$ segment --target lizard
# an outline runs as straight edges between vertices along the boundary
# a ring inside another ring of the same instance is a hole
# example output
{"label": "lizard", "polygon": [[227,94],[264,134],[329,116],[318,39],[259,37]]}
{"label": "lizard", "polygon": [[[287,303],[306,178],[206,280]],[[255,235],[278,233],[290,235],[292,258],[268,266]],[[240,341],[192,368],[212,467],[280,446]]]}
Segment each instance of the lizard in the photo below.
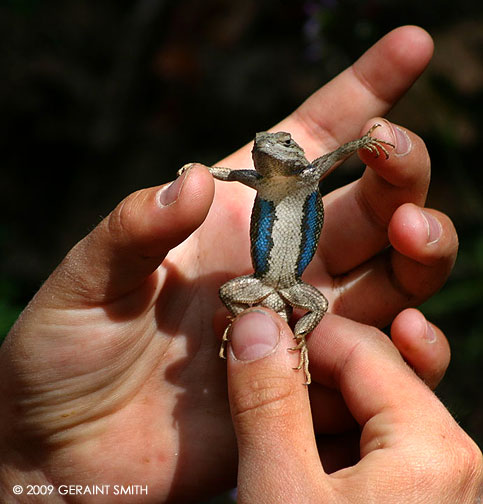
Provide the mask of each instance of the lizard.
{"label": "lizard", "polygon": [[[319,183],[336,163],[345,159],[358,150],[365,149],[379,156],[379,148],[389,158],[385,145],[393,147],[391,143],[372,137],[372,132],[381,125],[376,122],[362,138],[345,143],[335,150],[308,162],[304,151],[287,132],[256,132],[252,154],[254,169],[233,169],[216,166],[206,167],[215,179],[223,181],[237,181],[257,191],[251,215],[250,229],[251,255],[254,273],[231,279],[219,288],[219,297],[233,318],[249,307],[260,306],[270,308],[288,322],[295,307],[307,311],[296,323],[294,329],[295,346],[288,350],[300,351],[299,365],[294,369],[304,369],[306,386],[311,383],[306,337],[319,323],[328,310],[328,300],[319,290],[301,279],[303,273],[315,254],[324,220],[324,210]],[[224,331],[219,356],[224,358],[231,327],[231,321]],[[178,172],[179,176],[196,163],[187,163]]]}

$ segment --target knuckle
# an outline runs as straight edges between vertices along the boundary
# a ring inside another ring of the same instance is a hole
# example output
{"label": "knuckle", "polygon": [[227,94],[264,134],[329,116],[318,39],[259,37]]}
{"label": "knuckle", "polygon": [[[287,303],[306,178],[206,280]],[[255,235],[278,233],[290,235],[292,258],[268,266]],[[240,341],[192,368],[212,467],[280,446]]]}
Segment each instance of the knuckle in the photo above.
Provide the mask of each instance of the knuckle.
{"label": "knuckle", "polygon": [[476,444],[461,429],[458,434],[451,436],[453,439],[449,449],[434,453],[426,467],[424,476],[421,480],[436,491],[444,492],[445,496],[453,495],[451,502],[474,502],[471,500],[462,500],[462,496],[469,497],[479,491],[483,484],[483,464],[481,452]]}
{"label": "knuckle", "polygon": [[289,414],[293,414],[293,403],[292,398],[294,391],[294,380],[279,376],[275,377],[262,377],[258,379],[250,381],[243,389],[234,392],[232,398],[232,403],[233,417],[239,420],[245,421],[262,416],[265,418],[279,418]]}
{"label": "knuckle", "polygon": [[142,202],[143,198],[143,191],[138,191],[133,193],[123,200],[109,215],[106,220],[109,235],[116,241],[122,241],[125,236],[129,236],[133,230],[134,217],[136,210]]}
{"label": "knuckle", "polygon": [[460,475],[461,483],[464,487],[483,484],[483,460],[481,451],[474,441],[465,434],[465,440],[461,443],[456,452],[456,459],[455,466],[458,467],[458,471]]}

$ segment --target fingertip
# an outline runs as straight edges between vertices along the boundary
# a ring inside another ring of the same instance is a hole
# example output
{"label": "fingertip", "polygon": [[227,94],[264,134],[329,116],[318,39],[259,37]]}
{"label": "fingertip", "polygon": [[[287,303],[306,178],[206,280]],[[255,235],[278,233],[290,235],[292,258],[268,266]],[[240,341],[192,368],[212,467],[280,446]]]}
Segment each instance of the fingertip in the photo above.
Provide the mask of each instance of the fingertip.
{"label": "fingertip", "polygon": [[427,321],[423,314],[417,309],[410,308],[403,311],[394,319],[391,328],[391,337],[394,344],[408,364],[412,367],[418,376],[432,389],[436,388],[443,377],[449,364],[450,358],[450,349],[449,344],[443,333],[434,325]]}
{"label": "fingertip", "polygon": [[411,203],[407,203],[400,206],[394,213],[388,225],[388,235],[390,243],[399,253],[420,263],[430,266],[443,260],[447,263],[450,270],[455,260],[458,247],[458,237],[452,221],[443,213],[429,208],[423,208]]}
{"label": "fingertip", "polygon": [[[168,186],[167,190],[169,193],[169,188],[179,186],[178,197],[171,201],[169,201],[169,204],[176,203],[180,197],[188,198],[188,202],[196,202],[199,198],[203,198],[203,200],[212,200],[214,195],[214,181],[206,166],[199,163],[189,163],[186,170],[173,182]],[[171,191],[176,194],[176,190]]]}
{"label": "fingertip", "polygon": [[275,351],[279,343],[280,339],[281,328],[271,316],[266,312],[262,310],[253,309],[244,315],[240,316],[237,321],[233,324],[230,336],[230,349],[234,358],[238,361],[248,361],[253,362],[262,359]]}
{"label": "fingertip", "polygon": [[388,235],[391,245],[400,253],[412,258],[421,256],[421,251],[426,245],[428,241],[428,227],[423,215],[417,206],[412,204],[403,204],[394,213],[388,225]]}
{"label": "fingertip", "polygon": [[196,203],[201,197],[204,203],[213,199],[214,193],[214,182],[212,177],[205,166],[198,163],[189,163],[189,168],[184,171],[172,182],[159,187],[156,196],[157,202],[160,208],[165,208],[180,202],[186,205]]}
{"label": "fingertip", "polygon": [[419,62],[420,66],[424,67],[429,63],[434,51],[434,42],[430,34],[424,28],[414,25],[407,25],[396,28],[387,34],[387,42],[389,46],[389,50],[395,55],[400,65],[407,65],[412,69],[415,62]]}
{"label": "fingertip", "polygon": [[391,103],[398,99],[426,68],[433,54],[433,41],[426,31],[416,26],[403,26],[393,30],[386,35],[356,61],[354,65],[355,72],[363,76],[364,82],[368,83],[372,92],[386,103]]}
{"label": "fingertip", "polygon": [[[381,117],[376,117],[367,122],[363,130],[367,132],[374,123],[379,125],[370,136],[392,145],[383,144],[388,155],[381,149],[378,150],[378,156],[364,150],[359,151],[361,159],[374,170],[366,175],[371,183],[386,186],[386,191],[390,189],[399,190],[411,190],[410,198],[413,202],[422,204],[425,199],[430,180],[431,167],[430,158],[424,142],[418,135]],[[374,178],[380,176],[380,181]],[[381,186],[380,190],[385,189]]]}
{"label": "fingertip", "polygon": [[394,134],[388,121],[381,117],[376,117],[366,122],[362,130],[361,136],[369,132],[371,137],[381,142],[379,146],[370,151],[364,148],[359,150],[359,155],[362,161],[372,167],[385,162],[391,157],[396,145]]}
{"label": "fingertip", "polygon": [[427,30],[419,26],[413,25],[407,25],[406,28],[407,35],[413,42],[414,46],[418,47],[420,54],[426,55],[428,63],[434,52],[434,41],[432,37]]}
{"label": "fingertip", "polygon": [[[292,334],[289,327],[281,318],[271,311],[257,307],[245,311],[233,320],[230,330],[228,360],[229,381],[233,389],[245,389],[251,387],[250,383],[262,380],[277,380],[291,387],[297,385],[296,392],[298,390],[303,378],[300,373],[293,372],[293,368],[298,363],[295,354],[286,350],[293,345]],[[304,386],[299,389],[304,390]]]}
{"label": "fingertip", "polygon": [[411,348],[414,348],[414,344],[424,340],[428,343],[433,343],[434,336],[428,337],[427,324],[426,319],[420,311],[414,308],[409,308],[398,314],[391,326],[391,336],[399,351],[402,350],[405,355],[411,353]]}
{"label": "fingertip", "polygon": [[114,247],[136,250],[139,255],[146,258],[155,257],[163,257],[172,248],[180,243],[202,223],[205,219],[213,199],[214,191],[213,180],[208,171],[200,166],[195,166],[172,182],[159,187],[153,187],[141,190],[127,196],[111,213],[107,219],[107,230],[109,235],[106,240],[111,241]]}

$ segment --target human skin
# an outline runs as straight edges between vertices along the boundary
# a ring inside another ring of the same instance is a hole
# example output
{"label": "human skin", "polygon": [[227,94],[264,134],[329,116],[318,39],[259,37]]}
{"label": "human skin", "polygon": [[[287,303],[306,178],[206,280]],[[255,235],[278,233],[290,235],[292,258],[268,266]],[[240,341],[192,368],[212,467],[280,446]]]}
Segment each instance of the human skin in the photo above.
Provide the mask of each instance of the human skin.
{"label": "human skin", "polygon": [[[405,363],[387,337],[377,329],[329,313],[314,332],[321,335],[314,346],[318,383],[340,392],[350,413],[360,429],[359,459],[334,471],[328,465],[335,446],[329,436],[315,438],[308,398],[290,372],[290,365],[297,361],[284,350],[292,335],[286,324],[273,314],[253,309],[238,318],[233,327],[228,366],[229,396],[239,451],[238,504],[271,502],[337,504],[356,503],[389,504],[476,504],[483,497],[482,460],[480,451],[430,390]],[[408,333],[425,329],[424,317],[413,308],[402,312],[392,324],[392,334],[412,328]]]}
{"label": "human skin", "polygon": [[[117,208],[67,254],[17,321],[0,350],[0,443],[2,458],[0,499],[9,503],[12,484],[148,484],[149,496],[142,502],[167,502],[197,500],[234,484],[237,471],[236,440],[227,398],[225,363],[216,358],[219,343],[214,336],[226,322],[217,294],[220,283],[250,270],[248,223],[253,192],[236,184],[216,183],[204,167],[196,166],[170,185],[145,189],[128,196]],[[319,249],[304,278],[325,293],[336,316],[379,328],[387,324],[406,307],[417,305],[440,288],[454,263],[458,241],[450,219],[433,209],[422,211],[429,182],[429,158],[421,138],[383,122],[377,136],[396,145],[388,160],[360,153],[368,166],[361,179],[326,196],[326,221]],[[433,44],[426,33],[414,27],[404,27],[388,34],[339,77],[310,97],[300,108],[273,129],[289,131],[312,159],[367,131],[413,83],[430,59]],[[315,430],[319,434],[333,435],[334,447],[324,455],[326,468],[336,469],[346,462],[341,456],[348,448],[344,433],[353,434],[356,419],[337,383],[325,380],[327,362],[317,358],[329,323],[324,321],[308,340],[314,384],[310,389]],[[449,359],[449,349],[443,334],[415,311],[393,334],[393,344],[426,383],[435,386],[443,375]],[[249,145],[219,163],[225,166],[244,169],[250,165]],[[298,393],[308,397],[302,374],[290,369],[292,379],[301,386]],[[130,502],[128,498],[113,497],[115,502]],[[334,449],[339,440],[344,449]]]}

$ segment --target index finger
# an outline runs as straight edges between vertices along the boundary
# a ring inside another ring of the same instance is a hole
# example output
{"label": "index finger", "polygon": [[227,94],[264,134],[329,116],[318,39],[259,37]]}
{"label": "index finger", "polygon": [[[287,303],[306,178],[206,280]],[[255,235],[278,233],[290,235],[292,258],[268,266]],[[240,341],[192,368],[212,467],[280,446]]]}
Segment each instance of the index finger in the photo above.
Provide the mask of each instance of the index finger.
{"label": "index finger", "polygon": [[[333,474],[332,483],[338,487],[338,491],[360,495],[361,483],[364,489],[371,489],[371,495],[384,495],[380,502],[401,502],[399,490],[404,489],[408,498],[404,502],[428,501],[421,496],[433,495],[431,502],[461,502],[461,495],[474,495],[481,486],[482,462],[480,450],[461,428],[434,394],[403,361],[397,350],[386,336],[375,328],[357,323],[328,313],[309,340],[313,379],[340,390],[348,409],[361,427],[360,448],[360,462]],[[418,481],[417,485],[408,485],[408,481]],[[447,500],[440,500],[442,495],[447,496]]]}
{"label": "index finger", "polygon": [[[389,338],[377,329],[333,314],[327,314],[308,340],[311,360],[311,369],[313,380],[327,387],[340,390],[346,404],[355,420],[363,428],[361,442],[361,457],[374,449],[391,447],[399,441],[401,435],[413,434],[415,424],[421,424],[420,433],[437,432],[443,422],[456,428],[457,424],[434,394],[405,363],[400,354]],[[371,443],[377,441],[377,446]]]}
{"label": "index finger", "polygon": [[[417,26],[404,26],[391,31],[370,48],[351,66],[309,97],[306,101],[289,116],[271,129],[290,132],[298,143],[303,147],[309,160],[315,158],[347,141],[358,137],[362,127],[368,119],[386,114],[402,95],[408,90],[423,71],[429,62],[433,52],[433,41],[427,32]],[[252,144],[248,144],[222,162],[234,168],[251,166],[250,152]]]}

